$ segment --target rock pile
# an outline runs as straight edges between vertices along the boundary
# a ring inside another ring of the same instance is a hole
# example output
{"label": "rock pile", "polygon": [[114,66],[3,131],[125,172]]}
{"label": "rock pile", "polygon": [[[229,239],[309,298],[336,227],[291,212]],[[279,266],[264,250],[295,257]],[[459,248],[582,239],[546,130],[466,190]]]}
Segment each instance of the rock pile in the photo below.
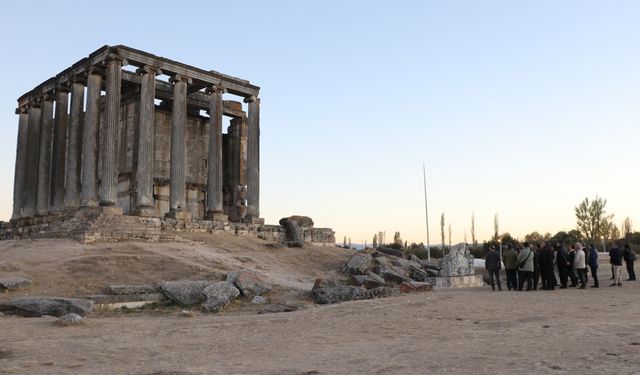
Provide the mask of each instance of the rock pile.
{"label": "rock pile", "polygon": [[258,275],[250,271],[243,270],[233,271],[228,273],[225,281],[217,281],[201,280],[193,281],[189,280],[171,281],[167,281],[160,283],[160,289],[168,298],[181,306],[189,306],[198,304],[202,304],[203,311],[216,313],[219,312],[241,295],[249,298],[262,297],[271,291],[272,287],[260,279]]}
{"label": "rock pile", "polygon": [[319,304],[328,304],[348,301],[387,297],[397,295],[401,293],[432,291],[432,285],[426,281],[433,271],[427,270],[418,257],[412,256],[405,258],[400,250],[385,248],[379,249],[360,252],[353,255],[345,265],[343,271],[348,277],[347,281],[328,280],[318,279],[314,285],[311,294],[315,302]]}

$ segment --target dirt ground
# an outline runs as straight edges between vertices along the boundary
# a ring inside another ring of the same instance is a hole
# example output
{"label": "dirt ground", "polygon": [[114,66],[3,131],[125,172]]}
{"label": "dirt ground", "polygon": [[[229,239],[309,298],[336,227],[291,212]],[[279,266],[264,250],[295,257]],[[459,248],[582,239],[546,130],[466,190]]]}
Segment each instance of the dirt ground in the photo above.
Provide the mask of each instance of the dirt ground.
{"label": "dirt ground", "polygon": [[[171,309],[127,314],[97,314],[89,316],[81,326],[61,327],[52,324],[54,318],[24,318],[0,316],[0,374],[371,374],[578,374],[640,374],[640,284],[626,282],[623,287],[610,288],[603,272],[600,289],[523,292],[493,292],[488,288],[438,291],[390,298],[307,308],[295,312],[259,315],[229,311],[219,315],[195,313],[190,319]],[[69,241],[30,241],[29,250],[21,243],[0,242],[0,273],[13,269],[15,273],[38,278],[28,292],[84,293],[101,287],[107,281],[150,281],[155,272],[178,278],[191,272],[214,275],[222,272],[219,267],[252,266],[285,289],[310,287],[313,278],[336,271],[349,254],[341,249],[267,249],[260,242],[225,238],[205,242],[174,244],[102,244],[90,249]],[[154,261],[154,270],[141,269],[137,275],[125,275],[129,263],[139,264],[134,257]],[[42,270],[51,270],[50,280],[42,282]],[[71,276],[71,284],[54,282]],[[79,274],[85,275],[89,281],[80,281]],[[56,256],[40,255],[47,250]],[[179,271],[172,268],[175,263],[180,265]]]}

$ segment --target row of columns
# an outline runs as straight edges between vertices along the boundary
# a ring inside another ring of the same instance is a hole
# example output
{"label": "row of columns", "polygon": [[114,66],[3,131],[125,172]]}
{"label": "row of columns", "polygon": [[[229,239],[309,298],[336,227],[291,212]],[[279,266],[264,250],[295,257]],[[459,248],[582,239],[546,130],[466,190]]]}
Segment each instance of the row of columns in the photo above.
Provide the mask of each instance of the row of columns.
{"label": "row of columns", "polygon": [[[53,118],[53,95],[47,94],[15,112],[20,115],[15,170],[13,219],[47,214],[80,207],[117,207],[118,189],[118,128],[120,124],[120,111],[123,58],[113,54],[106,61],[104,73],[106,77],[105,87],[104,122],[100,128],[100,108],[103,71],[95,66],[91,68],[86,77],[87,94],[86,107],[84,112],[84,82],[80,79],[73,81],[70,87],[59,87],[55,92],[55,118]],[[158,68],[146,66],[138,70],[141,75],[140,110],[137,169],[135,176],[137,215],[156,216],[153,192],[154,154],[155,76],[162,73]],[[186,161],[187,89],[192,79],[176,73],[171,80],[174,86],[171,133],[170,188],[170,211],[168,217],[190,219],[186,203]],[[209,143],[206,217],[210,219],[223,212],[222,149],[222,113],[224,87],[219,85],[209,88],[210,135]],[[259,218],[259,99],[252,96],[245,99],[249,106],[248,123],[247,182],[249,215]],[[101,167],[98,186],[97,160],[96,153],[99,131]],[[69,91],[71,94],[71,111],[67,113]]]}

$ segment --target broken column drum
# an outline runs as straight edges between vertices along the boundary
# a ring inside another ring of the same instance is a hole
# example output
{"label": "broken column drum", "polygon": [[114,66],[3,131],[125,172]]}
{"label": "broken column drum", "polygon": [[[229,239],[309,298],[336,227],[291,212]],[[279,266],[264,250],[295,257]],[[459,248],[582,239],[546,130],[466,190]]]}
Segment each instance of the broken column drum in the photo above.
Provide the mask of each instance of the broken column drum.
{"label": "broken column drum", "polygon": [[263,223],[259,216],[259,160],[260,108],[259,88],[248,81],[209,70],[205,70],[124,46],[103,46],[19,98],[16,112],[19,116],[12,220],[17,221],[45,215],[58,215],[75,210],[99,210],[113,214],[205,220]]}

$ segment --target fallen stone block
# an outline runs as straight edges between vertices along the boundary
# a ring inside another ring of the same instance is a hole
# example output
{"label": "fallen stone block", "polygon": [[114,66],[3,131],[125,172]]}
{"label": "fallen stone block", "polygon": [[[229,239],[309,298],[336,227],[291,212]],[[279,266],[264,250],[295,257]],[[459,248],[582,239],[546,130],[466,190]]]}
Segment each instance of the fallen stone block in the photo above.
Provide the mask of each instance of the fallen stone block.
{"label": "fallen stone block", "polygon": [[384,254],[402,258],[404,257],[403,251],[395,249],[391,248],[383,247],[378,247],[376,250],[379,252],[384,253]]}
{"label": "fallen stone block", "polygon": [[402,293],[425,292],[433,291],[433,287],[431,283],[423,282],[403,282],[403,283],[399,285],[399,288]]}
{"label": "fallen stone block", "polygon": [[366,291],[366,299],[385,298],[393,296],[397,296],[400,295],[400,290],[397,288],[381,287],[377,287],[379,288],[374,288]]}
{"label": "fallen stone block", "polygon": [[383,286],[385,286],[386,283],[384,278],[376,273],[369,271],[367,277],[367,278],[363,284],[367,289],[371,289]]}
{"label": "fallen stone block", "polygon": [[230,282],[224,281],[220,281],[212,284],[206,287],[203,292],[205,299],[205,301],[202,306],[204,311],[216,313],[220,311],[240,295],[240,292],[236,286]]}
{"label": "fallen stone block", "polygon": [[33,283],[31,280],[18,276],[8,275],[10,276],[0,276],[0,291],[5,290],[13,290],[29,286]]}
{"label": "fallen stone block", "polygon": [[367,297],[367,289],[362,287],[350,286],[336,286],[334,287],[322,287],[312,290],[312,296],[315,303],[322,304],[329,304],[348,301],[366,299]]}
{"label": "fallen stone block", "polygon": [[214,283],[213,281],[201,280],[197,281],[185,280],[179,281],[165,281],[160,283],[160,287],[163,293],[171,300],[183,306],[188,306],[203,302],[204,298],[203,292],[206,288]]}
{"label": "fallen stone block", "polygon": [[83,317],[77,314],[73,313],[70,313],[63,316],[54,322],[56,325],[63,326],[67,326],[78,325],[83,323]]}
{"label": "fallen stone block", "polygon": [[161,292],[161,288],[158,286],[150,284],[116,284],[112,285],[109,285],[108,288],[111,293],[117,295],[127,295],[150,294]]}
{"label": "fallen stone block", "polygon": [[43,315],[50,315],[59,317],[69,313],[74,313],[83,316],[87,314],[93,310],[94,305],[93,301],[82,299],[47,297],[33,297],[29,296],[15,298],[7,302],[0,304],[0,311],[8,315],[16,315],[28,317],[39,317]]}
{"label": "fallen stone block", "polygon": [[258,275],[253,272],[245,270],[240,270],[227,273],[226,281],[235,285],[240,291],[242,295],[249,296],[263,295],[271,291],[272,286],[262,281]]}
{"label": "fallen stone block", "polygon": [[385,281],[397,283],[399,284],[405,281],[410,281],[406,271],[401,268],[393,266],[385,265],[381,265],[377,267],[377,271],[376,273],[383,277]]}
{"label": "fallen stone block", "polygon": [[300,228],[306,229],[311,228],[315,225],[313,221],[310,217],[297,215],[294,215],[289,217],[280,219],[279,222],[280,225],[284,226],[286,222],[296,222]]}
{"label": "fallen stone block", "polygon": [[363,253],[359,253],[352,256],[345,266],[345,272],[354,275],[365,275],[372,261],[372,256],[368,254]]}
{"label": "fallen stone block", "polygon": [[296,311],[298,310],[300,306],[295,304],[283,303],[278,303],[276,304],[268,305],[258,311],[258,314],[277,313],[289,312]]}

